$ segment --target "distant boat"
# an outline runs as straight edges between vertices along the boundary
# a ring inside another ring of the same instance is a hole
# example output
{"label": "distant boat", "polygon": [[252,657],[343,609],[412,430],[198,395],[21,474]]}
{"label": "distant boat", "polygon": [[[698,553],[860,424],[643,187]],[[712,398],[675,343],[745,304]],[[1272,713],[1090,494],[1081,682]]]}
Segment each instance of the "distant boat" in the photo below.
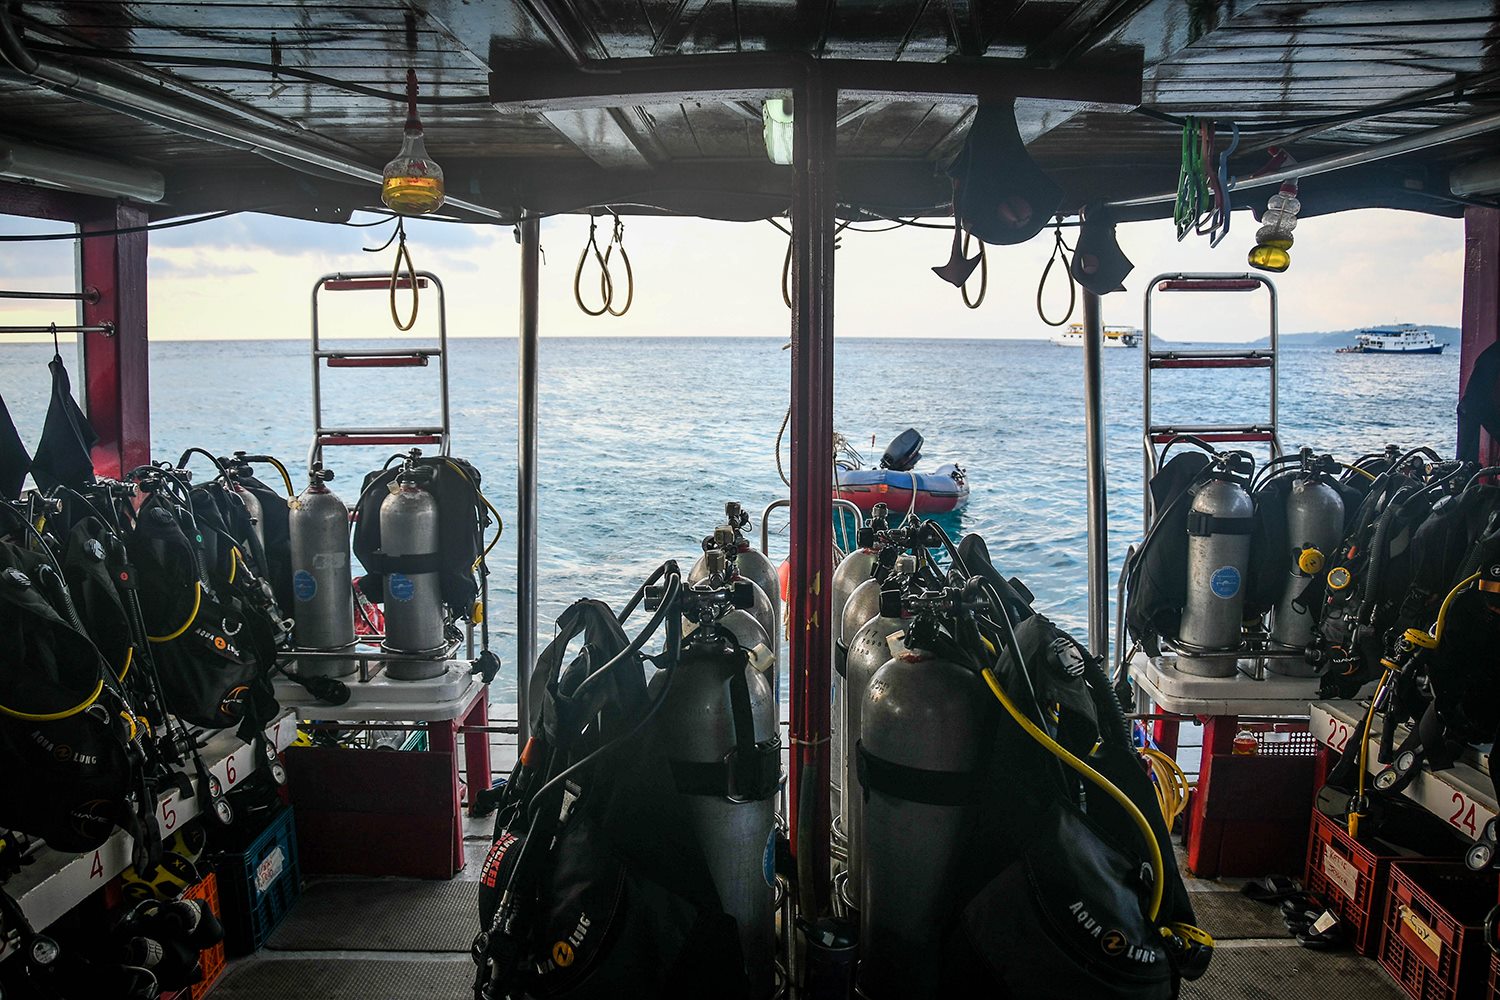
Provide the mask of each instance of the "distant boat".
{"label": "distant boat", "polygon": [[[1136,328],[1128,326],[1106,325],[1104,329],[1103,348],[1137,348],[1140,343],[1140,331]],[[1083,323],[1073,323],[1064,331],[1052,335],[1050,341],[1053,345],[1080,347],[1084,346],[1085,338]]]}
{"label": "distant boat", "polygon": [[1430,330],[1411,324],[1398,324],[1390,327],[1363,329],[1357,334],[1354,345],[1338,348],[1336,353],[1385,354],[1415,354],[1440,355],[1447,344],[1436,341]]}

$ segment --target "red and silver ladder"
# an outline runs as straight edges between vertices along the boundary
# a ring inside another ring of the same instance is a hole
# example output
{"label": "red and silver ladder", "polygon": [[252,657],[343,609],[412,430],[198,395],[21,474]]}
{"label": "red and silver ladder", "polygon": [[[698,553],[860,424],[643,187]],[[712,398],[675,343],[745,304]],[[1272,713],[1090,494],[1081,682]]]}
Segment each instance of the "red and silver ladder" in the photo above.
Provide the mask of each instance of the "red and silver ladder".
{"label": "red and silver ladder", "polygon": [[[392,446],[404,448],[435,444],[442,455],[450,454],[450,420],[445,301],[442,283],[433,273],[421,271],[395,279],[395,291],[422,291],[430,287],[436,291],[438,321],[436,346],[412,346],[392,348],[326,348],[320,337],[319,306],[322,292],[380,291],[392,295],[393,276],[388,272],[333,273],[320,277],[312,290],[312,390],[314,434],[308,458],[310,468],[321,464],[323,448],[337,446]],[[420,426],[325,426],[322,408],[321,378],[325,368],[401,368],[428,367],[436,359],[439,374],[440,412],[438,421]]]}
{"label": "red and silver ladder", "polygon": [[[1251,273],[1166,273],[1155,276],[1145,291],[1143,321],[1144,498],[1145,530],[1150,531],[1153,515],[1149,483],[1157,471],[1160,457],[1157,448],[1187,434],[1211,444],[1267,444],[1274,458],[1282,453],[1278,432],[1278,297],[1274,284],[1264,276]],[[1250,293],[1262,288],[1269,294],[1269,346],[1263,349],[1159,350],[1153,340],[1153,297],[1156,293],[1203,292]],[[1153,372],[1165,369],[1249,369],[1265,369],[1270,376],[1268,420],[1246,425],[1224,424],[1157,424],[1153,418]]]}

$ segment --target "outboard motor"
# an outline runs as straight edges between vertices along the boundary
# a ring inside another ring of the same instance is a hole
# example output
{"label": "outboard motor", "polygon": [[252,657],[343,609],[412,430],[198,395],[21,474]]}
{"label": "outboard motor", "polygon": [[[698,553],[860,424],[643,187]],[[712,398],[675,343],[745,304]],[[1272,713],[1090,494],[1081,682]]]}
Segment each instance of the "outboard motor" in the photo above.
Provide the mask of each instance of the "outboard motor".
{"label": "outboard motor", "polygon": [[[747,611],[754,605],[753,583],[741,579],[722,589],[700,585],[682,593],[682,612],[697,627],[686,638],[660,712],[664,749],[670,763],[678,792],[686,796],[690,830],[701,845],[724,911],[737,921],[747,973],[756,999],[768,997],[775,991],[775,907],[774,903],[775,799],[780,777],[780,743],[776,701],[768,678],[725,622],[734,613]],[[652,680],[654,695],[666,681],[662,674]]]}
{"label": "outboard motor", "polygon": [[394,480],[392,492],[380,504],[379,515],[382,564],[387,569],[384,582],[386,635],[381,648],[390,652],[433,655],[432,660],[387,660],[386,673],[395,680],[420,680],[442,675],[447,666],[439,655],[446,645],[446,623],[439,574],[441,556],[438,502],[426,486],[432,481],[433,467],[416,463],[416,453],[407,460]]}
{"label": "outboard motor", "polygon": [[1229,652],[1241,647],[1242,618],[1245,601],[1245,585],[1250,563],[1250,545],[1254,522],[1254,506],[1246,485],[1253,461],[1247,453],[1225,454],[1223,466],[1210,473],[1192,489],[1193,495],[1187,521],[1187,592],[1177,641],[1190,652]]}
{"label": "outboard motor", "polygon": [[[1322,459],[1312,463],[1305,458],[1303,472],[1293,481],[1286,504],[1286,522],[1291,561],[1284,591],[1272,612],[1270,638],[1275,645],[1291,649],[1305,649],[1313,642],[1316,625],[1315,608],[1307,605],[1303,596],[1323,570],[1327,555],[1337,548],[1343,536],[1345,510],[1342,497],[1330,478],[1330,470]],[[1294,676],[1315,676],[1318,670],[1305,660],[1274,657],[1267,660],[1267,670]]]}
{"label": "outboard motor", "polygon": [[883,455],[880,464],[881,468],[899,472],[911,471],[921,459],[921,450],[924,444],[923,436],[913,428],[908,428],[891,441]]}
{"label": "outboard motor", "polygon": [[[907,620],[902,608],[903,591],[916,569],[915,557],[903,555],[898,558],[891,574],[881,586],[879,614],[865,622],[849,640],[844,679],[845,703],[838,740],[848,748],[859,747],[862,737],[862,712],[871,678],[891,658],[888,643],[891,636],[905,627]],[[864,800],[856,753],[846,750],[843,758],[842,787],[844,792],[842,817],[847,844],[847,874],[844,886],[845,904],[853,911],[859,910],[863,859],[862,831]]]}
{"label": "outboard motor", "polygon": [[856,749],[864,802],[860,926],[861,960],[857,977],[857,994],[870,1000],[938,997],[939,977],[933,973],[951,919],[967,887],[958,875],[973,816],[971,788],[991,746],[996,703],[975,671],[926,650],[940,629],[937,619],[921,611],[906,633],[905,644],[872,675],[863,702],[861,739]]}
{"label": "outboard motor", "polygon": [[[307,490],[291,502],[288,517],[292,570],[294,640],[298,649],[325,652],[352,650],[355,644],[354,604],[350,568],[350,513],[343,501],[326,486],[334,477],[331,471],[316,465],[310,472]],[[303,678],[348,676],[357,670],[356,659],[296,658],[296,677]],[[241,491],[242,496],[254,498],[248,491]]]}

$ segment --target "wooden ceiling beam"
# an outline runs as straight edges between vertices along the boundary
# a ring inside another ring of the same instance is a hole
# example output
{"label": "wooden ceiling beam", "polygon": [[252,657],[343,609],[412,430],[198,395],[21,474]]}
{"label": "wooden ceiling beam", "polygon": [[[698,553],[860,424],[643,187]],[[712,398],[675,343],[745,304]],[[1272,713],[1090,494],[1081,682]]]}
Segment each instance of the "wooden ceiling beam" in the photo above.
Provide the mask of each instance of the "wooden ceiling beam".
{"label": "wooden ceiling beam", "polygon": [[1022,97],[1074,102],[1097,111],[1129,111],[1140,104],[1142,64],[1138,53],[1121,52],[1105,63],[1094,62],[1086,69],[1044,69],[1010,60],[978,60],[937,64],[849,60],[814,60],[792,55],[736,54],[659,58],[606,60],[584,68],[534,69],[524,73],[490,74],[490,100],[500,111],[528,113],[714,100],[757,100],[772,96],[785,96],[811,71],[830,76],[845,99],[912,101],[928,100],[997,102]]}

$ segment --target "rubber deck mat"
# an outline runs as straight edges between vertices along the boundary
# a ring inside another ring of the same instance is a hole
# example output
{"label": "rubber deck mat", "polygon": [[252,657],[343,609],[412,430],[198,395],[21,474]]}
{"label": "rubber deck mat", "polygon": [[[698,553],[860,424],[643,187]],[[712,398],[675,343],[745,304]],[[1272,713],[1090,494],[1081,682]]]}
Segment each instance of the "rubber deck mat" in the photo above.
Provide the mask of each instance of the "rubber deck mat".
{"label": "rubber deck mat", "polygon": [[478,928],[477,883],[470,881],[437,881],[394,879],[319,880],[309,884],[291,912],[271,936],[267,948],[284,951],[468,952]]}
{"label": "rubber deck mat", "polygon": [[1359,957],[1350,952],[1316,952],[1293,945],[1278,945],[1273,946],[1243,945],[1217,949],[1205,975],[1197,981],[1183,984],[1180,1000],[1405,1000],[1406,994],[1387,977],[1377,962]]}
{"label": "rubber deck mat", "polygon": [[297,997],[312,1000],[465,1000],[472,997],[474,968],[470,961],[424,959],[380,960],[374,959],[268,959],[233,963],[209,994],[212,1000],[290,1000]]}
{"label": "rubber deck mat", "polygon": [[1278,907],[1256,902],[1235,891],[1204,891],[1190,893],[1189,897],[1195,912],[1197,925],[1218,940],[1290,938],[1280,915]]}

